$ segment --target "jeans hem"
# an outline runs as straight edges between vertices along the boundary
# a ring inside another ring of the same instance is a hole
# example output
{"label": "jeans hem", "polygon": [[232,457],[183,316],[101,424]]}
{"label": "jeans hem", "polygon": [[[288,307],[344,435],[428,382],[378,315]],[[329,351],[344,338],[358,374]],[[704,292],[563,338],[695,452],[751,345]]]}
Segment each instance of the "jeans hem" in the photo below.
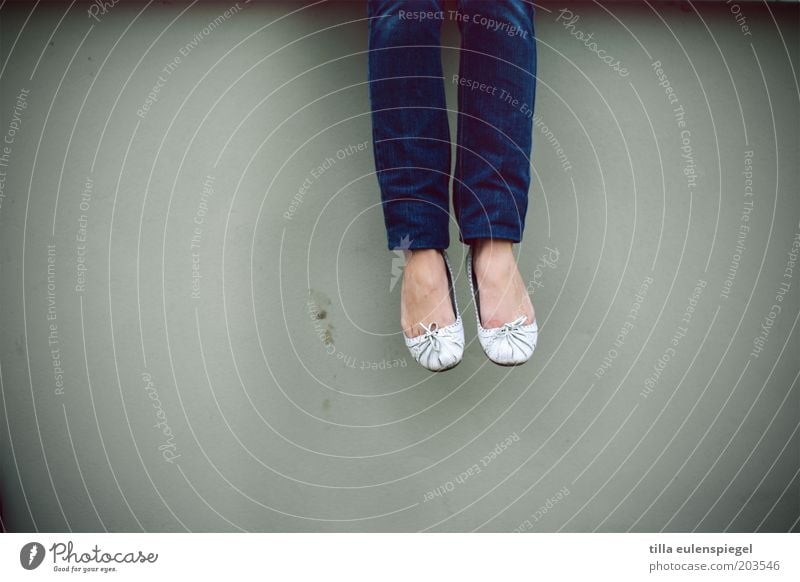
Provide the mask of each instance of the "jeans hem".
{"label": "jeans hem", "polygon": [[459,234],[459,240],[462,244],[469,245],[473,245],[476,239],[490,239],[509,240],[513,243],[520,243],[522,240],[522,233],[520,232],[505,231],[501,229],[492,229],[492,232],[483,233]]}
{"label": "jeans hem", "polygon": [[445,250],[449,247],[450,243],[449,237],[443,239],[441,238],[429,238],[413,239],[410,243],[402,244],[401,240],[389,238],[387,245],[388,250],[392,251],[403,250],[417,250],[432,249]]}

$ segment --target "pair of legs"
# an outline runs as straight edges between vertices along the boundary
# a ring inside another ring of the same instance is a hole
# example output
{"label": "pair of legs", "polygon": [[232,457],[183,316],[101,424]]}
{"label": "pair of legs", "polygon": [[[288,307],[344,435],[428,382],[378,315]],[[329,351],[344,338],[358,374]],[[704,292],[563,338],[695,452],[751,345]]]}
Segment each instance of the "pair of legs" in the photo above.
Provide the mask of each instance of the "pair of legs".
{"label": "pair of legs", "polygon": [[[373,144],[389,248],[406,250],[407,260],[404,272],[401,324],[409,337],[421,334],[420,321],[437,321],[441,326],[454,321],[442,258],[437,250],[449,247],[451,147],[444,82],[458,86],[457,144],[453,183],[453,208],[461,242],[472,245],[481,297],[482,324],[486,327],[501,325],[523,312],[533,322],[533,308],[512,254],[512,244],[521,240],[526,216],[529,184],[536,61],[532,3],[522,0],[460,0],[454,5],[437,0],[369,0],[369,87],[373,126]],[[443,79],[440,38],[443,21],[456,20],[461,33],[459,75]]]}

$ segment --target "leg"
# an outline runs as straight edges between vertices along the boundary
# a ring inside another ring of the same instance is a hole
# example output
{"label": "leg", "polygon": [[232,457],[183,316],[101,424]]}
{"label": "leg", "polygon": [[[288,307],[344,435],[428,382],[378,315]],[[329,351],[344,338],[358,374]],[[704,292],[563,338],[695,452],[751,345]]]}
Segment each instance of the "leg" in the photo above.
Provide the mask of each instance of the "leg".
{"label": "leg", "polygon": [[[468,242],[480,238],[505,239],[518,243],[521,239],[524,227],[530,178],[530,156],[532,144],[532,121],[535,93],[536,55],[532,4],[519,0],[501,0],[490,2],[475,0],[460,0],[459,5],[462,40],[459,81],[458,145],[454,186],[454,205],[462,242]],[[472,88],[484,82],[489,89],[483,91]]]}
{"label": "leg", "polygon": [[[456,320],[450,301],[448,282],[442,256],[438,250],[449,246],[450,135],[446,109],[440,45],[440,34],[443,14],[440,0],[369,0],[369,90],[372,113],[373,147],[389,249],[404,249],[405,259],[401,300],[401,325],[407,337],[417,337],[425,331],[422,325],[436,322],[440,328],[449,325]],[[412,17],[408,14],[425,14],[427,18]]]}
{"label": "leg", "polygon": [[[533,4],[519,0],[502,0],[494,2],[460,0],[462,43],[460,77],[467,81],[459,81],[458,145],[454,186],[454,206],[460,229],[460,240],[472,246],[475,272],[480,292],[481,324],[487,328],[497,328],[525,314],[527,325],[535,321],[535,312],[512,251],[512,244],[521,241],[525,223],[530,182],[530,157],[532,145],[532,122],[535,94],[536,55]],[[484,82],[489,89],[482,91],[471,88]]]}
{"label": "leg", "polygon": [[368,4],[369,22],[369,90],[372,113],[374,157],[381,195],[389,249],[443,249],[449,245],[449,223],[450,137],[446,108],[440,49],[440,33],[443,14],[440,0],[370,0]]}

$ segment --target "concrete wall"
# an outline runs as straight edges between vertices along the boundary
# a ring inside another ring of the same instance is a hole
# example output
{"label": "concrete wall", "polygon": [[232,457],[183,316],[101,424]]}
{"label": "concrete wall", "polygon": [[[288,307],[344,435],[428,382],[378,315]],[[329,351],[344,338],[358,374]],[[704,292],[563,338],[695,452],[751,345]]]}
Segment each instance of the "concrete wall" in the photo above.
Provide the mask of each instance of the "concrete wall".
{"label": "concrete wall", "polygon": [[[497,368],[485,360],[476,341],[460,245],[452,245],[469,344],[464,362],[451,372],[433,376],[412,364],[399,334],[399,258],[386,249],[371,148],[366,76],[366,11],[362,2],[321,3],[122,2],[103,12],[87,3],[6,3],[0,8],[2,173],[0,205],[0,445],[3,523],[9,531],[658,531],[784,531],[798,528],[798,322],[800,207],[798,196],[798,10],[796,4],[546,3],[536,6],[539,62],[531,205],[518,259],[535,300],[541,336],[534,360],[517,369]],[[449,104],[455,106],[458,30],[445,22],[443,59]],[[625,76],[602,62],[594,47],[624,64]]]}

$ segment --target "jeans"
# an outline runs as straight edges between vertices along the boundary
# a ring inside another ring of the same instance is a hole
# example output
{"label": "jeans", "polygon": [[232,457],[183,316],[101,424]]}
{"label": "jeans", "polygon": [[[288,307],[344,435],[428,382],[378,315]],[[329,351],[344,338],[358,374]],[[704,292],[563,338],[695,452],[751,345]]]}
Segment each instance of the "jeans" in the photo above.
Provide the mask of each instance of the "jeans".
{"label": "jeans", "polygon": [[369,44],[368,70],[374,156],[389,249],[445,248],[449,246],[449,187],[451,172],[451,146],[441,58],[440,33],[444,19],[457,21],[461,34],[459,74],[446,81],[458,84],[457,143],[453,183],[453,208],[461,242],[468,244],[475,238],[497,238],[520,242],[524,228],[529,187],[533,111],[535,95],[536,56],[533,3],[521,0],[457,0],[457,10],[448,10],[441,0],[368,0]]}

